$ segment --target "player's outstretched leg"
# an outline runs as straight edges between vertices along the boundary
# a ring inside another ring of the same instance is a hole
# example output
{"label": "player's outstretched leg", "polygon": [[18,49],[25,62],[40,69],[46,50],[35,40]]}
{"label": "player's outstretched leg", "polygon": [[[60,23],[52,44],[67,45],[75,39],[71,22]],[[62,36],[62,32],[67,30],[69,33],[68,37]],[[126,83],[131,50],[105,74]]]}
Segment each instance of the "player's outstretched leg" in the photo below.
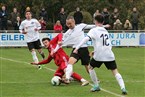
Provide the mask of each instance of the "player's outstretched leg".
{"label": "player's outstretched leg", "polygon": [[68,64],[66,70],[66,82],[69,83],[71,82],[69,81],[73,71],[73,67],[72,64]]}
{"label": "player's outstretched leg", "polygon": [[81,81],[83,83],[80,85],[85,86],[89,84],[89,82],[83,78],[78,74],[74,72],[73,71],[72,77],[79,81]]}
{"label": "player's outstretched leg", "polygon": [[68,81],[68,83],[73,72],[73,63],[74,65],[77,61],[77,59],[73,57],[70,57],[68,63],[68,64],[65,71],[67,72],[65,72],[66,76],[66,81]]}

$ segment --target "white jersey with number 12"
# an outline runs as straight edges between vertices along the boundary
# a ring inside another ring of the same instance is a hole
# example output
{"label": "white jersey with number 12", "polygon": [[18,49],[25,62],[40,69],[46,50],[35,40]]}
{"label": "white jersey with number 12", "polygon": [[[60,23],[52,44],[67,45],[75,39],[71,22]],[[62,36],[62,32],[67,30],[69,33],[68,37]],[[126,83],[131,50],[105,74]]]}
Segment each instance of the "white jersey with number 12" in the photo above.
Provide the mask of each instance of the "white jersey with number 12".
{"label": "white jersey with number 12", "polygon": [[86,35],[92,39],[94,48],[94,53],[93,58],[97,61],[114,61],[115,59],[114,53],[112,51],[112,47],[111,42],[109,38],[109,34],[107,30],[103,27],[96,27],[92,29],[88,32],[88,34]]}

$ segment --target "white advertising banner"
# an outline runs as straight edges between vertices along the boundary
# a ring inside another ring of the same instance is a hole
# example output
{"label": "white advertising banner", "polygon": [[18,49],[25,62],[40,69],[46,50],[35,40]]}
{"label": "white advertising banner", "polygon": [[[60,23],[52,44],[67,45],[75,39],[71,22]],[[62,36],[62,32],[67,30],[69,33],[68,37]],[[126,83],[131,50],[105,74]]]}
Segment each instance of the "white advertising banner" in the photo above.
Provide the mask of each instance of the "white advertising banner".
{"label": "white advertising banner", "polygon": [[[109,33],[109,37],[111,41],[112,46],[145,46],[145,33]],[[90,42],[87,43],[90,47],[92,44],[91,40]]]}
{"label": "white advertising banner", "polygon": [[[110,36],[112,46],[145,46],[145,33],[109,33],[109,38]],[[24,34],[16,33],[0,33],[0,47],[12,47],[23,46],[27,46],[25,39],[25,35]],[[49,37],[51,39],[57,35],[57,33],[40,33],[40,40],[45,37]],[[92,41],[89,41],[87,42],[88,46],[92,46]]]}
{"label": "white advertising banner", "polygon": [[[0,33],[0,47],[16,47],[23,46],[27,46],[26,39],[24,34],[16,33]],[[57,35],[57,33],[40,33],[40,40],[45,37],[49,37],[51,39]]]}

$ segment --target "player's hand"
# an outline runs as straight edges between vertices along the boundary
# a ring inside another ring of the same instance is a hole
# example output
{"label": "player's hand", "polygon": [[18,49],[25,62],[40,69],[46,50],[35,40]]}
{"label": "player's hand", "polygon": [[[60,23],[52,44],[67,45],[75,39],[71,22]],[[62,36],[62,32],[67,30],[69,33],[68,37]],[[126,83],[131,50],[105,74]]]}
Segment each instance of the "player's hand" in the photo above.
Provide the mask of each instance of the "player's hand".
{"label": "player's hand", "polygon": [[26,34],[28,33],[23,31],[22,34]]}
{"label": "player's hand", "polygon": [[106,23],[105,28],[110,28],[112,26],[108,24],[107,25]]}
{"label": "player's hand", "polygon": [[35,62],[31,62],[32,65],[37,65],[39,64]]}
{"label": "player's hand", "polygon": [[76,49],[72,52],[77,54],[78,52],[78,50]]}

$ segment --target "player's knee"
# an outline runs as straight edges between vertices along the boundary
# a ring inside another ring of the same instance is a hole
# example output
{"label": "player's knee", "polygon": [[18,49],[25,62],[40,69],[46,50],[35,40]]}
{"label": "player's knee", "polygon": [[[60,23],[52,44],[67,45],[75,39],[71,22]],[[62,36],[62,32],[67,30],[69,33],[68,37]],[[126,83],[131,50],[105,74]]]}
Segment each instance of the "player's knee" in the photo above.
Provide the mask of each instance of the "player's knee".
{"label": "player's knee", "polygon": [[42,53],[42,49],[38,49],[38,52],[41,53]]}
{"label": "player's knee", "polygon": [[115,75],[119,73],[117,69],[113,69],[112,71],[113,75]]}
{"label": "player's knee", "polygon": [[76,59],[72,57],[71,56],[68,63],[73,65],[74,64],[77,62],[77,59]]}
{"label": "player's knee", "polygon": [[35,49],[32,49],[29,51],[34,52],[35,52]]}
{"label": "player's knee", "polygon": [[95,68],[90,65],[88,65],[88,69],[91,70],[92,70],[94,69]]}

